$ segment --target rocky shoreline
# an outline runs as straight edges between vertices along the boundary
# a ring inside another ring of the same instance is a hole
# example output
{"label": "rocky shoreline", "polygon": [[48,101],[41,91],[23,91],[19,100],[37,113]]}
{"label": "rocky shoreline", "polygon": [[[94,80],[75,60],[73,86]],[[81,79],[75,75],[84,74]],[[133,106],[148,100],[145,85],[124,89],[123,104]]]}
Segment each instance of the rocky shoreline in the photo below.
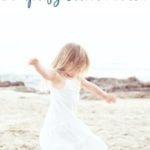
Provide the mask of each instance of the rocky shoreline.
{"label": "rocky shoreline", "polygon": [[[87,77],[87,80],[97,85],[107,92],[111,93],[121,98],[150,98],[150,82],[143,82],[139,80],[135,77],[130,77],[126,79],[107,78],[101,78],[91,77]],[[96,97],[82,89],[81,92],[82,94],[81,96],[84,100],[85,98],[92,99],[97,99]]]}
{"label": "rocky shoreline", "polygon": [[[150,82],[143,82],[139,80],[135,77],[130,77],[126,79],[107,78],[88,77],[86,79],[91,82],[97,85],[106,91],[122,98],[150,98]],[[48,94],[50,92],[48,91],[41,91],[37,89],[26,86],[26,84],[22,81],[14,81],[16,82],[8,81],[0,81],[0,88],[8,88],[16,91],[27,92],[44,94]],[[81,90],[80,92],[82,100],[83,99],[97,99],[97,97],[96,97],[90,93],[82,89]]]}

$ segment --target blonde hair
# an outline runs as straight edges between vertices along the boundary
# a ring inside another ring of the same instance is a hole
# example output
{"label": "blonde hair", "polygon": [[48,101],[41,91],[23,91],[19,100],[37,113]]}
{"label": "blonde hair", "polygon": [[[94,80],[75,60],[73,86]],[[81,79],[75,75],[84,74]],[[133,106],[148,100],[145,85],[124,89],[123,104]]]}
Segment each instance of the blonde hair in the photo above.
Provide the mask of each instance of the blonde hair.
{"label": "blonde hair", "polygon": [[69,72],[76,72],[76,74],[77,74],[81,73],[85,71],[89,68],[90,62],[89,63],[89,58],[85,50],[79,45],[75,43],[69,43],[62,47],[62,48],[52,63],[52,67],[57,71],[68,77],[72,77],[74,76],[68,73]]}

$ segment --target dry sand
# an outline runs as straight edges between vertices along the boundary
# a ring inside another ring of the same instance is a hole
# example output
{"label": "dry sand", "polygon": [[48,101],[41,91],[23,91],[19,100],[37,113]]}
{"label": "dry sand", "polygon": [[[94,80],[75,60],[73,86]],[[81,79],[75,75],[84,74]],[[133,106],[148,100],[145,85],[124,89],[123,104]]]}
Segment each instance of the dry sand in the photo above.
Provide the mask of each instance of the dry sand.
{"label": "dry sand", "polygon": [[[97,135],[101,137],[109,147],[109,150],[150,150],[150,99],[123,99],[125,100],[120,100],[115,104],[109,104],[103,101],[99,100],[80,100],[78,107],[78,116],[84,123],[88,125],[91,130]],[[25,93],[17,92],[9,90],[0,90],[0,150],[40,150],[38,138],[46,113],[50,104],[50,99],[49,95],[43,95],[31,93]]]}

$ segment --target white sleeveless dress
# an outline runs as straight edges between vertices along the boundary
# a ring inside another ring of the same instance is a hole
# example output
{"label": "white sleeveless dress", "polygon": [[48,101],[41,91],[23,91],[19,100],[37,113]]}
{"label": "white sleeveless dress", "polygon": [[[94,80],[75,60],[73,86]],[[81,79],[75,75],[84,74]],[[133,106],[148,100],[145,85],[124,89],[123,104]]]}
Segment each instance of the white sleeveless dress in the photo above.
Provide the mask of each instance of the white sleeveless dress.
{"label": "white sleeveless dress", "polygon": [[55,88],[51,86],[51,103],[47,114],[45,118],[44,124],[41,130],[39,140],[41,149],[44,150],[106,150],[108,149],[106,145],[100,137],[96,135],[89,129],[87,125],[82,122],[77,116],[77,104],[79,100],[79,92],[80,88],[79,81],[76,79],[67,79],[65,80],[65,84],[63,87],[59,88]]}

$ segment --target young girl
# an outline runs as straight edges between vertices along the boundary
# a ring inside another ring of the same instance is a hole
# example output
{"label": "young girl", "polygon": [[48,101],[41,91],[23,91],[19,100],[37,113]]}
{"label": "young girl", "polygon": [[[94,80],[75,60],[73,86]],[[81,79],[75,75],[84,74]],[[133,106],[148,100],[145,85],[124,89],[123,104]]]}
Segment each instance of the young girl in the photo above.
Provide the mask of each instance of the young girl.
{"label": "young girl", "polygon": [[88,69],[89,65],[89,60],[88,56],[86,52],[80,45],[73,43],[67,43],[61,50],[57,56],[53,61],[51,69],[45,69],[41,64],[38,59],[34,58],[29,61],[29,64],[34,66],[38,73],[44,78],[50,81],[51,87],[50,85],[51,95],[51,102],[50,107],[47,114],[45,118],[44,124],[41,130],[39,139],[40,145],[42,150],[108,150],[106,145],[101,138],[97,136],[77,117],[76,113],[77,109],[76,107],[79,100],[79,95],[80,87],[83,88],[105,100],[109,103],[115,102],[115,98],[111,95],[108,94],[99,88],[97,85],[93,84],[82,77],[82,73]]}

